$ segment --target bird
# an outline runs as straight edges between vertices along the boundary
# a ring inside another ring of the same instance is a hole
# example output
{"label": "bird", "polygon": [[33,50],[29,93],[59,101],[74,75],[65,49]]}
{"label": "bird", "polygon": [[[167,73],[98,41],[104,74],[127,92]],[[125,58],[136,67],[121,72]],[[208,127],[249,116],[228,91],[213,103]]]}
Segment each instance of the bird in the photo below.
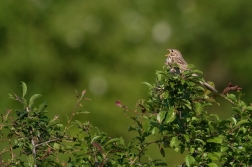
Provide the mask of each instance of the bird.
{"label": "bird", "polygon": [[[171,66],[173,64],[177,64],[179,68],[180,71],[178,71],[182,73],[186,70],[189,70],[187,62],[185,61],[180,51],[175,49],[167,49],[170,53],[166,55],[167,57],[165,64],[168,66]],[[201,85],[212,91],[217,93],[218,91],[213,87],[212,86],[205,82],[199,81]],[[178,72],[177,69],[172,68],[170,71],[171,72]],[[197,74],[193,74],[193,76],[198,76]]]}

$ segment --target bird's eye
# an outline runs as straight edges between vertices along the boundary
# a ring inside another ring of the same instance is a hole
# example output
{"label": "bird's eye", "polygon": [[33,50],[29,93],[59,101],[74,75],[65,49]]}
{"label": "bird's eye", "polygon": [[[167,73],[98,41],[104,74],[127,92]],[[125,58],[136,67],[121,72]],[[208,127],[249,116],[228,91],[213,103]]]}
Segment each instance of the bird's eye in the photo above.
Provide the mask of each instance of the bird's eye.
{"label": "bird's eye", "polygon": [[173,49],[171,49],[171,52],[173,52]]}

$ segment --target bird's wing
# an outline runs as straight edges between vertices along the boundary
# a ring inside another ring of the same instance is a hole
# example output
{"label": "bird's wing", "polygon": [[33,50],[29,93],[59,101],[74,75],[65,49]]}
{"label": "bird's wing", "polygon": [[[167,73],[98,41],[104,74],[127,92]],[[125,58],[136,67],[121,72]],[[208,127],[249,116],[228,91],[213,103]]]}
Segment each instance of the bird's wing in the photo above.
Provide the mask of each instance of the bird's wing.
{"label": "bird's wing", "polygon": [[176,59],[177,61],[176,62],[182,65],[187,65],[187,62],[181,57],[180,57]]}

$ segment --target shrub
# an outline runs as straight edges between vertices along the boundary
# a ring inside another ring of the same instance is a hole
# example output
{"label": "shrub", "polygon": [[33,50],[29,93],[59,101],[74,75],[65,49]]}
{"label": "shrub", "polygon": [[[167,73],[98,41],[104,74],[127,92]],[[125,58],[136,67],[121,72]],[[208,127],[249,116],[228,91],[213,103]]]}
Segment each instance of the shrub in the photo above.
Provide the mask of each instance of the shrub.
{"label": "shrub", "polygon": [[[0,127],[1,143],[5,146],[0,153],[0,166],[28,166],[32,167],[43,166],[66,166],[70,167],[89,166],[98,166],[102,167],[119,166],[166,166],[167,164],[158,159],[152,159],[146,152],[150,145],[157,145],[160,151],[160,155],[165,157],[165,147],[173,148],[175,152],[186,153],[185,161],[179,166],[207,166],[211,167],[220,166],[249,166],[252,162],[252,158],[250,158],[252,139],[251,129],[252,125],[251,121],[252,105],[247,105],[241,100],[242,94],[240,87],[229,84],[222,94],[213,94],[209,91],[205,89],[198,83],[204,79],[191,74],[201,72],[191,67],[191,69],[182,73],[170,74],[170,67],[164,67],[164,70],[156,72],[156,80],[153,84],[145,83],[149,88],[149,98],[146,100],[139,100],[137,103],[138,108],[133,110],[129,109],[118,100],[115,104],[123,109],[126,117],[133,120],[133,124],[129,125],[129,131],[133,131],[138,132],[127,145],[122,137],[112,138],[105,133],[100,131],[89,122],[82,122],[72,118],[78,114],[89,114],[84,111],[79,111],[81,104],[84,100],[88,100],[85,96],[85,90],[78,94],[77,92],[78,99],[74,108],[71,114],[67,119],[66,125],[60,121],[58,115],[50,119],[47,115],[47,104],[44,102],[36,107],[34,101],[42,95],[36,94],[27,101],[25,97],[27,89],[26,84],[22,82],[23,95],[19,96],[15,94],[9,94],[10,98],[19,102],[24,106],[17,110],[11,109],[2,114]],[[225,99],[232,104],[230,115],[229,119],[221,120],[218,115],[208,113],[209,105],[218,104],[215,97],[220,97]],[[78,131],[76,134],[70,133],[75,127]],[[159,139],[153,139],[152,136],[158,134]],[[235,94],[231,94],[230,91],[235,91]]]}
{"label": "shrub", "polygon": [[[207,166],[211,167],[220,166],[249,166],[252,162],[251,153],[252,135],[251,130],[252,124],[251,120],[252,106],[244,103],[241,99],[242,95],[241,88],[230,83],[224,90],[222,94],[213,94],[208,90],[205,89],[198,83],[204,79],[191,74],[202,73],[196,70],[191,65],[191,70],[180,73],[170,74],[171,67],[164,67],[164,71],[156,71],[156,82],[153,84],[145,83],[149,88],[149,99],[140,101],[138,105],[142,109],[137,116],[132,118],[135,122],[135,126],[130,126],[130,130],[138,131],[141,142],[148,137],[157,133],[161,135],[160,139],[151,143],[158,143],[160,153],[164,156],[164,150],[166,147],[173,148],[175,152],[187,153],[184,163],[179,166]],[[214,104],[220,105],[216,100],[216,96],[223,98],[232,104],[230,117],[222,121],[217,114],[208,114],[208,108]],[[235,91],[237,94],[231,94],[230,91]],[[126,112],[130,110],[124,107]]]}
{"label": "shrub", "polygon": [[[136,141],[133,140],[127,145],[122,138],[110,138],[105,132],[100,132],[98,128],[92,126],[91,122],[82,122],[78,120],[73,121],[73,117],[78,114],[87,114],[88,112],[78,110],[83,100],[88,100],[88,98],[83,98],[86,92],[85,90],[80,94],[77,93],[78,99],[76,104],[72,112],[65,125],[60,121],[58,116],[54,116],[54,118],[49,118],[47,115],[47,105],[45,102],[36,107],[33,102],[42,95],[36,94],[29,99],[29,102],[24,98],[27,90],[26,84],[22,82],[23,95],[19,96],[15,94],[9,94],[10,98],[19,102],[23,105],[23,108],[14,111],[13,109],[7,110],[6,113],[1,115],[2,121],[0,128],[1,142],[7,146],[0,152],[1,156],[6,155],[4,159],[2,157],[0,161],[1,166],[27,166],[31,167],[44,166],[65,166],[69,167],[86,166],[149,166],[166,165],[158,160],[152,160],[149,156],[146,162],[140,161],[141,157],[145,156],[145,149],[139,146]],[[75,128],[78,128],[78,133],[72,135],[71,130]],[[63,160],[61,160],[60,155],[63,155]]]}

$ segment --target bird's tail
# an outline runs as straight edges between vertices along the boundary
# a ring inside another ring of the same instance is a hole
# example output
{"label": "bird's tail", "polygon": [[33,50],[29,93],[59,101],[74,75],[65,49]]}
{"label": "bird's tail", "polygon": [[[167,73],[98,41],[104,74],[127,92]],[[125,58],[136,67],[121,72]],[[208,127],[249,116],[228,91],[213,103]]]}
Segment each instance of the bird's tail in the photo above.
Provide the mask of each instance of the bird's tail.
{"label": "bird's tail", "polygon": [[207,83],[205,82],[201,82],[200,80],[200,84],[203,86],[204,86],[211,91],[218,93],[218,91],[213,87]]}

